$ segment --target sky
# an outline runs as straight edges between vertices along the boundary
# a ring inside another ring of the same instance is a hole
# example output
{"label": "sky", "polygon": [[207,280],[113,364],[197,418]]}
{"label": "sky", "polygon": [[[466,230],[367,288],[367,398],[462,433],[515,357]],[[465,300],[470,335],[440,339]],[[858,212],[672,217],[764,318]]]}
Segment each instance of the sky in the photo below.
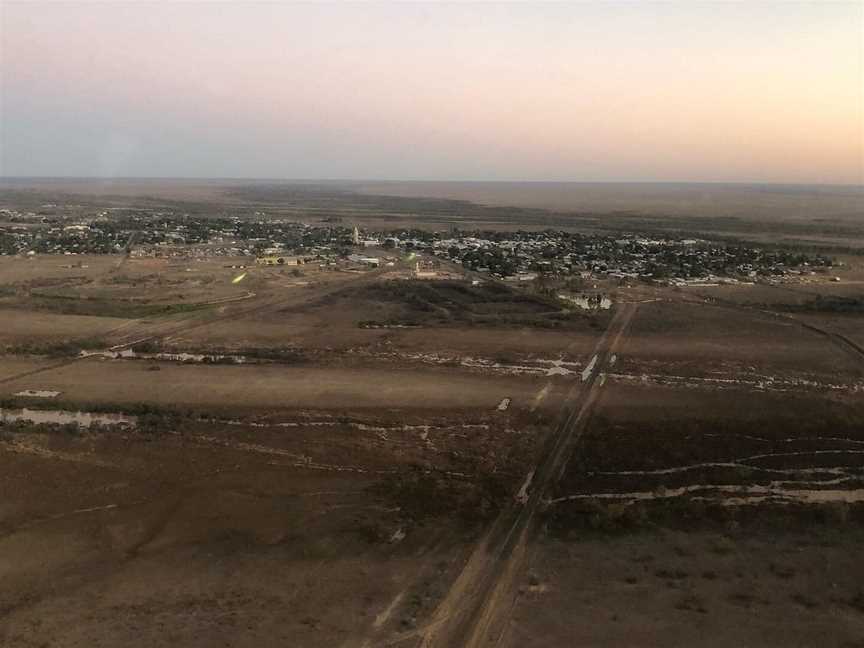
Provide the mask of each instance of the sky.
{"label": "sky", "polygon": [[332,4],[156,2],[45,3],[0,1],[0,176],[292,178],[439,180],[784,182],[864,184],[864,3],[618,3]]}

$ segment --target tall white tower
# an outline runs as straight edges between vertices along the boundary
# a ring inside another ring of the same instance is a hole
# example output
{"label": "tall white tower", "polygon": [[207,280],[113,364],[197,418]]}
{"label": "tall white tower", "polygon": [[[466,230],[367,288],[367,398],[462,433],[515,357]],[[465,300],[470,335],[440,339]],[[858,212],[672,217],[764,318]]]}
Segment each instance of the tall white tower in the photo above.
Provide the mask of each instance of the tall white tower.
{"label": "tall white tower", "polygon": [[352,240],[353,245],[358,246],[360,245],[360,237],[358,229],[356,225],[353,229]]}

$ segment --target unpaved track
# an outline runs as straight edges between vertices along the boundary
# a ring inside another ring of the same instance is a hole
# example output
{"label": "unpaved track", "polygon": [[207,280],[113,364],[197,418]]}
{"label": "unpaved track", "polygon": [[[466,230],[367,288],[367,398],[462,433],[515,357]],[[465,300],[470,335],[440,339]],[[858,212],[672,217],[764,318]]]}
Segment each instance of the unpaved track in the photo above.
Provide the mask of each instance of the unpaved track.
{"label": "unpaved track", "polygon": [[793,315],[769,308],[736,303],[730,300],[717,297],[699,297],[686,299],[685,303],[699,304],[751,313],[759,313],[795,324],[804,329],[823,337],[840,349],[859,361],[864,361],[864,348],[846,336],[835,331],[829,330],[801,320]]}
{"label": "unpaved track", "polygon": [[323,283],[307,294],[299,294],[293,290],[286,291],[272,289],[263,294],[249,293],[241,298],[233,298],[229,301],[217,300],[211,303],[221,306],[217,313],[209,312],[193,311],[187,317],[158,320],[142,320],[128,330],[120,337],[106,340],[106,346],[110,346],[113,350],[119,350],[140,342],[167,338],[196,329],[228,320],[245,318],[278,310],[292,306],[296,307],[321,298],[348,285],[359,286],[376,281],[382,271],[374,271],[360,275],[348,275]]}
{"label": "unpaved track", "polygon": [[515,588],[528,551],[527,543],[532,533],[537,513],[542,508],[544,494],[565,469],[567,460],[574,445],[586,427],[603,382],[598,377],[617,349],[637,309],[637,304],[628,303],[621,306],[596,346],[593,356],[595,369],[568,393],[559,424],[548,440],[534,471],[530,494],[523,504],[516,502],[500,514],[473,552],[463,570],[425,628],[419,632],[419,648],[479,648],[497,644],[504,631],[516,594]]}
{"label": "unpaved track", "polygon": [[[281,301],[265,300],[263,304],[259,304],[253,307],[222,313],[214,317],[201,318],[200,313],[194,313],[181,319],[161,320],[135,320],[109,332],[105,337],[106,345],[113,351],[119,351],[139,343],[165,337],[220,321],[242,317],[276,308],[285,304]],[[0,384],[10,383],[37,374],[47,372],[66,367],[81,360],[85,360],[88,356],[75,356],[50,365],[28,370],[2,379]],[[122,329],[123,335],[117,335]]]}
{"label": "unpaved track", "polygon": [[0,379],[0,384],[4,384],[16,381],[33,375],[65,367],[77,361],[79,358],[76,357],[46,366],[32,369]]}
{"label": "unpaved track", "polygon": [[[344,286],[346,282],[336,281],[309,295],[302,295],[299,300],[295,292],[286,298],[283,293],[270,293],[225,303],[220,312],[207,314],[200,311],[194,311],[179,318],[144,320],[134,320],[109,331],[105,336],[105,346],[114,351],[119,351],[143,342],[166,338],[202,327],[233,319],[239,319],[274,311],[321,297]],[[10,383],[37,374],[63,368],[80,360],[86,359],[86,356],[75,356],[50,365],[32,369],[0,379],[0,384]],[[359,284],[371,281],[378,273],[370,273],[353,280]]]}
{"label": "unpaved track", "polygon": [[864,361],[864,348],[845,336],[839,333],[821,328],[807,322],[802,321],[790,315],[772,313],[776,316],[793,321],[803,328],[823,336],[827,338],[839,348],[848,353],[859,360]]}

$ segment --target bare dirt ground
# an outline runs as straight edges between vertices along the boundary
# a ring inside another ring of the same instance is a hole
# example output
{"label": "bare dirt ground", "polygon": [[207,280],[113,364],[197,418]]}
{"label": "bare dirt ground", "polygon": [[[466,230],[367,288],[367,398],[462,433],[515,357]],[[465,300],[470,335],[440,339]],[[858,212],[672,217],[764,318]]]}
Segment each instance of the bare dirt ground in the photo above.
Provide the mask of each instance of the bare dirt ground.
{"label": "bare dirt ground", "polygon": [[[383,478],[376,471],[406,470],[409,460],[399,458],[410,445],[418,453],[434,454],[416,432],[392,431],[396,438],[359,457],[360,436],[374,441],[376,433],[323,428],[290,441],[291,432],[250,428],[218,431],[209,426],[204,434],[187,428],[181,436],[148,438],[118,433],[73,437],[17,432],[3,444],[3,498],[0,534],[0,639],[4,646],[185,645],[284,646],[332,646],[363,635],[399,595],[406,600],[391,621],[407,629],[452,575],[453,564],[472,532],[440,528],[401,517],[389,494],[369,490]],[[308,453],[315,444],[333,465],[298,462],[292,450]],[[462,429],[457,425],[434,428],[429,436],[444,449],[450,433]],[[344,470],[344,465],[359,465],[361,472]]]}
{"label": "bare dirt ground", "polygon": [[[0,636],[4,645],[244,645],[361,646],[373,637],[403,633],[412,636],[449,587],[480,528],[517,486],[546,432],[540,423],[575,377],[574,370],[547,377],[548,363],[531,373],[367,357],[340,364],[316,343],[327,336],[295,336],[283,322],[295,317],[312,331],[328,317],[320,299],[343,284],[366,280],[356,275],[312,279],[313,286],[280,286],[293,280],[279,273],[255,286],[263,293],[249,302],[188,313],[153,314],[133,319],[24,311],[32,322],[56,316],[58,328],[19,326],[8,333],[10,346],[37,340],[101,338],[102,347],[150,338],[174,351],[194,342],[196,348],[231,347],[213,342],[209,328],[255,327],[256,319],[274,318],[270,335],[232,344],[238,349],[301,348],[310,358],[238,365],[39,354],[2,356],[2,396],[21,405],[44,408],[132,410],[139,428],[75,429],[7,422],[0,447],[4,500],[0,508]],[[360,303],[334,310],[327,334],[337,341],[359,330],[357,318],[367,316]],[[450,348],[457,355],[469,351],[474,339],[483,354],[493,349],[480,330]],[[14,397],[27,389],[60,391],[52,402]],[[549,336],[542,352],[565,351],[566,336]],[[525,327],[500,332],[512,342],[525,336]],[[21,313],[21,303],[2,312]],[[103,320],[118,326],[100,329]]]}
{"label": "bare dirt ground", "polygon": [[[397,289],[409,285],[402,281],[392,280],[370,285],[349,282],[323,295],[313,287],[305,286],[284,290],[285,305],[245,317],[217,322],[171,336],[167,343],[172,348],[220,348],[237,351],[286,345],[315,358],[316,362],[373,362],[379,360],[396,365],[458,363],[463,360],[496,363],[516,367],[554,361],[565,351],[569,360],[576,361],[590,350],[602,324],[589,317],[570,316],[565,320],[555,319],[560,308],[540,301],[528,301],[510,306],[495,301],[497,295],[472,294],[475,313],[461,305],[454,307],[450,292],[441,290],[421,297],[419,304],[405,303]],[[512,320],[501,325],[504,318]]]}
{"label": "bare dirt ground", "polygon": [[[667,386],[617,386],[603,396],[591,425],[551,500],[550,515],[566,526],[570,520],[577,524],[638,526],[640,517],[674,515],[674,506],[689,507],[694,522],[708,518],[723,524],[733,512],[727,504],[795,504],[784,510],[819,519],[818,512],[803,507],[822,502],[853,503],[862,500],[862,450],[864,443],[860,428],[864,415],[859,398],[845,394],[821,395],[798,393],[793,400],[783,393],[741,389],[719,390],[688,390]],[[610,506],[608,521],[591,508],[595,505]]]}
{"label": "bare dirt ground", "polygon": [[850,381],[861,379],[863,366],[860,358],[792,320],[754,309],[743,309],[710,303],[691,303],[670,301],[645,304],[624,348],[618,371],[635,375],[660,373],[726,379],[779,375],[809,377],[815,380],[830,381],[841,376]]}
{"label": "bare dirt ground", "polygon": [[864,314],[833,314],[829,315],[823,314],[804,314],[796,316],[796,318],[809,324],[828,331],[839,334],[851,340],[860,347],[864,348]]}
{"label": "bare dirt ground", "polygon": [[[522,361],[556,359],[565,347],[571,359],[579,358],[589,351],[596,332],[538,330],[528,327],[503,329],[425,328],[406,329],[392,328],[343,328],[337,336],[332,335],[333,319],[304,317],[286,313],[215,323],[170,337],[167,346],[178,349],[210,347],[238,351],[259,348],[272,348],[288,344],[293,348],[307,351],[323,362],[328,351],[341,353],[340,362],[355,360],[371,361],[378,357],[387,358],[404,363],[427,361],[431,362],[473,357],[500,361],[504,364],[518,364]],[[357,314],[355,322],[363,318]]]}
{"label": "bare dirt ground", "polygon": [[672,532],[538,541],[519,586],[520,595],[506,633],[498,645],[503,647],[674,646],[726,647],[730,646],[851,648],[859,645],[864,632],[864,595],[861,588],[862,564],[857,555],[861,532],[837,533],[748,533]]}
{"label": "bare dirt ground", "polygon": [[104,275],[117,265],[117,257],[102,255],[41,255],[33,258],[14,256],[0,257],[0,278],[4,286],[30,281],[70,280],[79,277],[94,279]]}
{"label": "bare dirt ground", "polygon": [[130,323],[128,319],[78,315],[69,315],[20,309],[5,309],[3,313],[3,328],[0,332],[0,345],[15,347],[23,345],[60,343],[72,339],[90,336],[101,336]]}
{"label": "bare dirt ground", "polygon": [[29,357],[13,357],[8,355],[3,357],[2,365],[0,363],[0,380],[11,379],[23,373],[33,371],[52,364],[49,360]]}
{"label": "bare dirt ground", "polygon": [[294,407],[304,409],[332,408],[335,403],[339,410],[379,408],[390,410],[494,410],[502,398],[511,397],[515,408],[527,408],[536,392],[543,386],[543,378],[476,375],[451,371],[420,371],[395,367],[387,370],[325,368],[271,365],[217,366],[165,363],[158,373],[148,370],[151,364],[136,361],[85,359],[44,374],[26,377],[2,387],[2,393],[24,389],[49,389],[63,392],[64,398],[73,402],[120,405],[147,402],[165,406],[173,404],[190,407],[243,408]]}
{"label": "bare dirt ground", "polygon": [[[65,257],[0,263],[3,280],[0,385],[3,413],[19,417],[22,408],[126,413],[136,424],[83,429],[63,423],[37,426],[8,419],[0,428],[0,642],[10,646],[313,646],[331,647],[506,645],[856,646],[862,635],[859,495],[862,490],[864,358],[856,349],[859,314],[801,310],[816,295],[854,299],[861,294],[852,266],[841,272],[841,282],[708,288],[618,287],[613,310],[601,315],[565,314],[540,296],[441,283],[431,288],[394,283],[381,273],[255,269],[241,285],[248,299],[204,304],[234,293],[234,259],[203,263],[129,259],[121,268],[96,260],[76,278]],[[15,396],[27,390],[61,392],[56,397]]]}

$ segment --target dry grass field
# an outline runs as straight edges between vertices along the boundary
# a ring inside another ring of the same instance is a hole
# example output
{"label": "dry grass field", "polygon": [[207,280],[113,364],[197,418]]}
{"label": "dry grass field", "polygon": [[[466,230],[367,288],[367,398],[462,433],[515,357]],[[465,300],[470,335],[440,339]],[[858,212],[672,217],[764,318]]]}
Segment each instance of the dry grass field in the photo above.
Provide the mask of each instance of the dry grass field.
{"label": "dry grass field", "polygon": [[126,206],[132,202],[148,208],[176,205],[209,213],[224,207],[256,207],[303,222],[313,222],[334,214],[375,227],[419,227],[445,229],[454,224],[465,228],[510,229],[551,227],[586,230],[689,232],[764,242],[857,249],[864,249],[864,228],[860,219],[864,211],[864,191],[858,186],[758,185],[708,183],[576,183],[275,181],[271,180],[65,179],[1,178],[0,201],[30,203],[35,207],[47,201]]}
{"label": "dry grass field", "polygon": [[[25,377],[4,386],[3,393],[24,389],[61,391],[65,401],[120,407],[143,402],[168,407],[172,405],[194,408],[243,409],[292,408],[346,411],[381,409],[394,412],[416,410],[493,411],[503,398],[512,398],[512,407],[526,410],[544,383],[544,378],[517,376],[493,376],[437,369],[422,370],[401,368],[373,369],[269,365],[207,366],[199,364],[165,363],[157,373],[148,369],[154,364],[133,360],[108,360],[91,358],[72,363],[47,373]],[[18,365],[25,371],[38,365]]]}
{"label": "dry grass field", "polygon": [[41,256],[0,260],[0,643],[13,648],[188,645],[345,647],[468,645],[470,633],[440,634],[453,618],[476,610],[479,627],[502,646],[859,646],[864,629],[859,552],[864,495],[864,368],[861,266],[853,255],[830,275],[781,285],[693,286],[615,285],[609,312],[573,312],[533,289],[458,279],[424,282],[403,279],[407,266],[358,272],[335,268],[251,268],[241,283],[232,282],[251,258],[166,259]]}
{"label": "dry grass field", "polygon": [[660,373],[673,375],[731,379],[759,376],[809,377],[815,380],[832,380],[840,376],[852,380],[861,379],[864,368],[860,357],[800,324],[797,320],[758,310],[724,306],[713,303],[658,302],[640,306],[640,314],[622,351],[622,361],[615,371],[635,375]]}
{"label": "dry grass field", "polygon": [[861,589],[862,563],[856,556],[862,538],[859,531],[838,533],[763,533],[731,534],[704,532],[641,533],[624,536],[539,541],[519,588],[520,596],[499,645],[510,648],[523,647],[655,646],[720,648],[729,646],[854,648],[864,635],[864,594]]}
{"label": "dry grass field", "polygon": [[791,221],[816,217],[855,220],[864,206],[864,195],[859,187],[805,187],[707,183],[643,183],[491,182],[387,182],[383,183],[358,183],[363,193],[422,198],[446,198],[499,206],[512,206],[576,212],[639,212],[647,215],[668,214],[679,216],[694,215],[706,217],[728,216],[737,217],[744,216]]}
{"label": "dry grass field", "polygon": [[[133,645],[335,646],[370,633],[393,602],[405,601],[389,622],[395,629],[410,629],[449,582],[472,532],[470,524],[457,534],[422,520],[415,522],[394,513],[394,496],[380,486],[385,473],[410,464],[403,452],[408,445],[416,456],[431,453],[416,432],[373,446],[375,435],[347,428],[311,428],[287,435],[283,430],[208,428],[204,434],[188,428],[181,437],[142,438],[120,433],[74,437],[16,434],[3,453],[0,553],[0,637],[5,646],[56,645],[60,646]],[[297,460],[293,450],[308,454],[312,446],[337,465],[353,465],[356,470],[346,471]],[[445,424],[432,431],[432,438],[444,446],[450,431]]]}

